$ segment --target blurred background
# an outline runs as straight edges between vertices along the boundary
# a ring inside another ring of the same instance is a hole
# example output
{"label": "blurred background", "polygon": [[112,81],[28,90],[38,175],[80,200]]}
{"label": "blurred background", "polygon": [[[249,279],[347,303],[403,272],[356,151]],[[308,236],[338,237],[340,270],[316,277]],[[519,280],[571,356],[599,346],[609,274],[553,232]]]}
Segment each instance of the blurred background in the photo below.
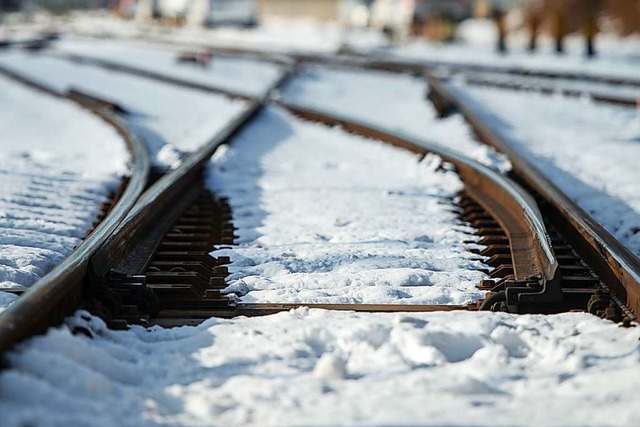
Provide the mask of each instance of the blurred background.
{"label": "blurred background", "polygon": [[80,10],[107,11],[124,19],[138,21],[150,21],[169,26],[239,26],[252,27],[264,21],[276,18],[303,19],[333,23],[349,28],[372,28],[384,33],[390,40],[402,40],[412,36],[437,40],[454,40],[459,24],[471,18],[482,18],[494,20],[502,32],[522,29],[557,36],[578,32],[591,33],[598,31],[614,32],[620,35],[629,35],[640,31],[640,0],[0,0],[0,15],[18,17],[25,20],[34,19],[40,13],[48,13],[59,16]]}

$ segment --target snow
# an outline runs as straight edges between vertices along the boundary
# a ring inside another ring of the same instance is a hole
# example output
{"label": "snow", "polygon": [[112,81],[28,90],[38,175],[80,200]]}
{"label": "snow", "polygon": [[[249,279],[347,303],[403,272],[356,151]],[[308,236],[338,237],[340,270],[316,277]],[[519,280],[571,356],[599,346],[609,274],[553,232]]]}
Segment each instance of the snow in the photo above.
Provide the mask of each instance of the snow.
{"label": "snow", "polygon": [[254,28],[223,27],[211,28],[199,28],[193,27],[171,28],[137,24],[108,16],[84,13],[75,15],[71,20],[65,23],[65,29],[79,35],[132,38],[163,40],[175,43],[205,45],[212,47],[222,47],[241,48],[280,53],[302,52],[333,53],[346,46],[363,50],[370,50],[387,44],[385,37],[377,31],[364,28],[356,28],[346,29],[337,23],[323,22],[302,18],[283,18],[273,17],[261,20],[260,24]]}
{"label": "snow", "polygon": [[588,59],[584,54],[584,42],[577,34],[566,38],[566,55],[557,55],[552,48],[552,41],[547,37],[540,37],[540,51],[532,54],[526,50],[527,38],[525,32],[518,32],[511,35],[508,40],[508,54],[502,54],[496,51],[496,31],[491,21],[471,20],[462,25],[458,31],[459,41],[450,45],[418,40],[388,50],[380,51],[379,55],[391,55],[399,60],[423,62],[442,62],[454,64],[464,64],[481,65],[499,68],[519,68],[531,71],[578,73],[598,77],[617,77],[637,81],[640,74],[640,60],[637,53],[640,46],[640,37],[636,36],[622,39],[610,34],[600,34],[595,41],[598,54],[595,58]]}
{"label": "snow", "polygon": [[208,182],[215,195],[228,197],[238,235],[237,245],[213,253],[232,257],[228,291],[236,293],[246,302],[451,304],[469,303],[483,295],[475,287],[485,275],[479,271],[483,266],[478,257],[467,252],[473,245],[462,243],[475,238],[472,229],[457,218],[452,200],[463,187],[457,175],[435,155],[422,159],[404,150],[349,134],[340,129],[304,122],[273,106],[246,128],[226,149],[219,152],[211,165]]}
{"label": "snow", "polygon": [[[120,135],[110,126],[97,117],[69,102],[43,94],[4,77],[0,77],[0,134],[3,138],[0,153],[0,288],[13,288],[21,286],[30,286],[66,257],[93,227],[92,223],[99,212],[99,206],[120,183],[121,176],[127,173],[128,152]],[[0,307],[7,305],[13,298],[0,292]]]}
{"label": "snow", "polygon": [[32,79],[60,93],[65,93],[72,87],[111,101],[115,101],[131,113],[122,118],[144,139],[157,165],[175,167],[181,157],[181,153],[194,151],[206,143],[226,125],[245,110],[247,103],[243,101],[230,99],[224,96],[181,87],[127,74],[88,65],[77,64],[61,59],[40,55],[34,55],[18,50],[0,51],[0,65]]}
{"label": "snow", "polygon": [[530,159],[544,174],[581,207],[593,215],[596,220],[634,253],[640,256],[640,193],[637,184],[640,179],[637,163],[640,158],[640,119],[633,109],[604,105],[588,100],[468,86],[455,80],[450,86],[465,99],[474,103],[474,110],[483,112],[493,126],[513,144],[516,149]]}
{"label": "snow", "polygon": [[428,90],[426,79],[403,74],[361,70],[310,66],[303,69],[285,88],[282,95],[283,100],[332,111],[362,120],[369,121],[419,137],[462,153],[478,161],[503,172],[510,169],[510,165],[505,157],[496,153],[493,149],[475,140],[470,129],[461,117],[457,116],[442,119],[438,118],[434,107],[426,98]]}
{"label": "snow", "polygon": [[281,67],[273,63],[246,58],[215,55],[209,66],[205,67],[177,61],[180,50],[176,48],[170,49],[157,44],[134,42],[123,40],[101,40],[69,37],[65,37],[54,45],[58,51],[104,60],[157,73],[168,77],[179,78],[192,82],[207,85],[214,88],[220,88],[250,96],[260,97],[264,95],[280,76],[282,72]]}
{"label": "snow", "polygon": [[[575,426],[631,426],[640,424],[640,413],[635,392],[640,384],[640,329],[624,328],[589,315],[576,313],[551,316],[522,316],[492,313],[451,312],[447,313],[371,314],[301,309],[265,317],[208,320],[199,326],[170,329],[134,327],[126,331],[109,331],[100,320],[79,312],[62,327],[50,329],[46,335],[32,339],[7,357],[11,368],[0,372],[0,409],[5,427],[24,425],[174,426],[237,425],[259,426],[322,425],[421,425],[527,426],[550,425]],[[93,339],[69,331],[80,326],[91,332]]]}
{"label": "snow", "polygon": [[[469,312],[377,314],[300,309],[264,317],[207,320],[197,327],[108,330],[100,320],[80,311],[64,324],[22,344],[7,356],[8,368],[0,371],[0,416],[3,426],[48,426],[361,425],[640,426],[636,392],[640,383],[640,329],[626,329],[581,312],[552,316],[518,316],[501,313]],[[483,295],[474,287],[482,277],[483,260],[470,254],[473,229],[458,220],[452,200],[463,185],[451,167],[432,154],[425,158],[333,128],[301,121],[277,107],[269,107],[228,146],[222,147],[209,165],[208,186],[230,200],[238,244],[212,252],[232,257],[228,290],[246,302],[464,304]],[[127,152],[112,128],[70,103],[46,96],[0,77],[0,132],[5,142],[0,157],[0,286],[30,285],[67,254],[90,229],[98,205],[126,172]],[[562,188],[638,254],[638,173],[631,166],[639,158],[640,122],[636,112],[579,99],[469,87],[456,80],[455,89],[488,107],[494,123]],[[11,50],[0,52],[0,64],[64,92],[73,86],[118,102],[131,112],[123,118],[145,138],[160,165],[177,165],[185,152],[194,150],[246,107],[246,103],[125,74]],[[333,111],[404,131],[459,151],[504,172],[510,168],[507,160],[476,141],[460,115],[440,120],[426,98],[427,82],[414,76],[308,66],[281,94],[286,100]],[[328,53],[350,43],[372,47],[376,40],[351,36],[329,26],[267,24],[255,30],[221,29],[212,30],[140,28],[109,18],[86,17],[69,22],[77,31],[146,37],[276,51],[309,50]],[[443,49],[418,43],[395,52],[423,59],[525,66],[637,78],[638,65],[628,49],[604,50],[601,60],[582,61],[570,40],[568,56],[510,54],[502,58],[491,53],[485,25],[479,29],[462,28],[480,42]],[[193,70],[174,64],[171,50],[140,50],[140,42],[104,42],[105,50],[92,52],[92,42],[66,38],[59,46],[196,81],[260,93],[274,74],[254,61],[217,56],[209,70]],[[0,312],[17,297],[0,291]],[[93,339],[72,332],[78,327],[89,331]]]}
{"label": "snow", "polygon": [[7,292],[0,292],[0,314],[14,302],[18,297],[17,295]]}

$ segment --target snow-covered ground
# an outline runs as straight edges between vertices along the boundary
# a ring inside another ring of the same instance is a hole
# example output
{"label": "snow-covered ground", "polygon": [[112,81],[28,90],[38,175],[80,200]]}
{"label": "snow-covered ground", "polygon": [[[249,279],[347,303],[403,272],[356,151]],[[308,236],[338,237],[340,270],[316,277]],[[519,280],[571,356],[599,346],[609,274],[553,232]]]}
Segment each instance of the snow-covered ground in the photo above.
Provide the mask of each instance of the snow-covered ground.
{"label": "snow-covered ground", "polygon": [[65,37],[54,45],[57,51],[105,60],[149,71],[170,77],[182,79],[251,96],[262,96],[280,76],[282,72],[281,67],[273,63],[245,58],[220,55],[213,56],[209,66],[202,66],[178,61],[179,48],[172,48],[156,44],[123,40],[111,40]]}
{"label": "snow-covered ground", "polygon": [[610,34],[600,34],[596,40],[596,47],[599,53],[595,58],[587,59],[584,54],[584,41],[577,34],[566,38],[566,55],[557,55],[552,50],[552,43],[549,38],[541,37],[539,52],[532,54],[526,50],[526,34],[521,32],[513,34],[508,41],[509,53],[501,54],[496,51],[497,34],[493,23],[489,21],[471,20],[464,23],[458,33],[460,40],[452,44],[441,44],[418,40],[387,50],[381,51],[379,55],[390,55],[401,60],[444,62],[458,64],[483,65],[502,68],[519,68],[532,71],[543,71],[577,73],[598,76],[628,78],[637,81],[640,75],[640,36],[622,39]]}
{"label": "snow-covered ground", "polygon": [[[93,227],[92,223],[99,211],[99,206],[120,183],[120,177],[126,174],[129,157],[124,141],[112,127],[97,117],[69,102],[38,92],[0,75],[0,132],[1,138],[0,163],[0,289],[31,285],[43,276],[70,253]],[[0,308],[14,299],[0,292]]]}
{"label": "snow-covered ground", "polygon": [[79,64],[52,57],[27,53],[21,50],[9,50],[0,52],[0,65],[32,79],[60,93],[65,93],[72,87],[117,103],[131,113],[122,118],[141,135],[158,165],[174,166],[179,162],[183,152],[190,152],[205,144],[227,124],[244,111],[247,105],[244,101],[230,99],[224,96],[186,88],[127,74],[88,65]]}
{"label": "snow-covered ground", "polygon": [[[487,313],[372,314],[301,309],[266,317],[208,320],[198,327],[109,330],[99,321],[80,312],[61,327],[26,342],[8,356],[9,368],[0,372],[0,422],[3,426],[300,425],[486,425],[639,426],[636,392],[640,382],[640,333],[585,314],[527,316]],[[208,185],[219,194],[230,197],[239,243],[215,253],[232,256],[230,288],[246,302],[321,302],[462,303],[478,298],[481,261],[468,253],[471,228],[457,221],[451,199],[461,187],[458,176],[436,157],[419,158],[407,152],[331,128],[301,121],[271,106],[210,163]],[[0,175],[0,252],[0,274],[35,280],[85,235],[99,203],[126,170],[126,153],[116,134],[98,120],[66,102],[50,98],[0,78]],[[563,188],[639,253],[640,243],[633,225],[640,223],[637,177],[631,166],[639,157],[640,126],[633,112],[574,99],[467,87],[458,82],[465,95],[489,104],[496,123]],[[143,135],[165,165],[178,160],[178,150],[192,151],[243,109],[245,103],[110,71],[12,51],[0,52],[0,63],[63,92],[73,86],[120,103],[133,113],[125,119]],[[503,171],[509,163],[475,141],[460,116],[440,120],[425,98],[426,81],[409,76],[310,66],[283,93],[284,99],[334,111],[402,130],[458,150]],[[284,51],[300,49],[327,52],[338,50],[351,36],[326,26],[267,25],[255,30],[161,30],[90,17],[70,22],[81,33],[107,32],[136,37],[149,30],[157,38]],[[524,54],[497,58],[487,40],[462,48],[406,47],[395,52],[424,59],[528,64],[532,67],[638,76],[630,51],[604,52],[602,58],[587,64],[574,53],[559,59],[545,53],[523,60]],[[99,55],[133,65],[158,65],[158,70],[198,81],[234,85],[253,91],[272,80],[268,71],[253,64],[215,59],[210,70],[183,71],[164,50],[137,55],[130,46],[110,41]],[[70,333],[74,325],[88,328],[95,338]],[[15,297],[0,292],[0,310]],[[27,253],[26,237],[42,244]],[[373,39],[355,37],[360,46],[377,44]],[[225,79],[236,72],[242,84]],[[578,142],[582,151],[565,156]],[[89,146],[87,135],[104,143]],[[72,49],[90,49],[75,40]],[[23,265],[6,255],[24,257]]]}
{"label": "snow-covered ground", "polygon": [[640,118],[633,109],[598,104],[589,100],[468,86],[459,81],[454,81],[451,87],[468,100],[504,135],[514,144],[515,148],[531,159],[549,179],[584,209],[592,214],[595,219],[636,254],[640,256],[640,192],[637,184],[640,180],[640,171],[637,164],[640,157]]}
{"label": "snow-covered ground", "polygon": [[505,171],[511,167],[505,157],[496,153],[493,149],[475,140],[468,126],[460,116],[440,119],[431,103],[426,99],[428,87],[426,79],[407,75],[383,72],[310,66],[303,69],[285,88],[282,95],[284,100],[312,107],[316,107],[375,123],[429,140],[460,152],[498,170]]}
{"label": "snow-covered ground", "polygon": [[211,165],[208,183],[216,195],[228,197],[239,236],[236,247],[219,251],[214,255],[230,255],[232,260],[228,291],[237,293],[246,302],[367,303],[460,304],[472,301],[483,295],[475,287],[484,275],[477,269],[484,268],[476,256],[466,252],[471,246],[462,242],[473,239],[473,229],[458,221],[452,200],[463,187],[459,178],[434,155],[420,161],[418,156],[397,148],[351,135],[341,130],[302,121],[277,108],[270,108],[223,150],[219,151]]}
{"label": "snow-covered ground", "polygon": [[[226,320],[210,319],[199,326],[170,329],[132,327],[129,331],[110,331],[98,320],[79,313],[64,326],[49,330],[47,335],[30,340],[9,356],[11,368],[0,373],[0,410],[3,426],[149,426],[160,425],[183,426],[239,425],[259,426],[396,425],[516,426],[634,426],[640,424],[640,410],[635,392],[640,384],[640,328],[624,328],[583,313],[551,316],[521,316],[489,313],[367,314],[302,309],[265,317]],[[70,333],[69,326],[84,326],[93,333],[94,339]]]}

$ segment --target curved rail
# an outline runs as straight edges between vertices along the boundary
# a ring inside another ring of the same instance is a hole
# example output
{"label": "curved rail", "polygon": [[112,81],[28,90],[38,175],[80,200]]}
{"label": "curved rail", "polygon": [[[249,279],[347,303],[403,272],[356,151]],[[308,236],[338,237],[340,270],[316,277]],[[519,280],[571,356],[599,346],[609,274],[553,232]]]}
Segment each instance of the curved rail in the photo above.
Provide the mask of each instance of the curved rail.
{"label": "curved rail", "polygon": [[[152,226],[156,226],[161,222],[171,226],[171,215],[166,215],[167,211],[179,210],[185,207],[179,205],[178,200],[191,191],[196,187],[195,181],[207,161],[221,145],[234,135],[250,120],[259,112],[263,104],[254,101],[244,112],[227,125],[202,148],[189,156],[177,169],[163,176],[146,190],[118,227],[104,242],[91,261],[91,273],[94,278],[104,279],[112,268],[116,268],[125,273],[132,274],[138,274],[145,270],[147,259],[132,266],[123,264],[126,260],[129,254],[133,253],[141,243],[141,236]],[[156,244],[142,242],[148,252],[153,252],[148,248]]]}
{"label": "curved rail", "polygon": [[557,213],[567,224],[566,230],[577,242],[576,247],[593,268],[612,285],[612,290],[637,316],[640,311],[640,260],[606,230],[588,213],[580,207],[544,175],[537,166],[522,156],[499,131],[486,124],[481,114],[465,104],[462,96],[433,75],[430,79],[430,89],[449,106],[456,108],[473,128],[481,140],[509,157],[515,173],[522,177],[528,184],[551,204]]}
{"label": "curved rail", "polygon": [[420,154],[433,153],[454,164],[468,194],[496,218],[505,231],[509,239],[514,266],[514,272],[517,280],[526,280],[537,277],[549,282],[555,279],[558,266],[541,214],[534,200],[516,183],[493,170],[467,157],[440,145],[394,130],[331,112],[294,103],[280,101],[278,104],[301,117],[331,125],[340,125],[347,130],[369,137],[378,139]]}
{"label": "curved rail", "polygon": [[[98,115],[115,127],[124,137],[134,160],[132,175],[125,190],[109,214],[78,247],[58,266],[24,293],[19,299],[0,315],[0,354],[25,338],[44,331],[49,326],[58,323],[80,305],[82,300],[109,289],[102,286],[108,280],[113,267],[120,267],[138,246],[152,251],[155,244],[141,235],[159,223],[170,224],[170,216],[186,206],[198,192],[197,179],[205,164],[218,147],[234,135],[245,124],[260,111],[271,95],[271,91],[286,81],[291,76],[291,69],[287,69],[264,95],[250,101],[246,110],[226,126],[198,151],[189,155],[178,168],[164,175],[149,187],[147,183],[151,168],[151,162],[145,145],[109,112],[110,106],[81,92],[71,90],[65,94],[59,93],[17,73],[0,66],[0,72],[13,79],[40,91],[56,97],[69,99]],[[136,266],[140,266],[140,260],[135,260]]]}
{"label": "curved rail", "polygon": [[61,263],[32,286],[15,302],[0,315],[0,354],[9,349],[16,343],[36,333],[43,332],[49,326],[58,322],[76,308],[83,296],[83,280],[91,258],[98,248],[116,228],[134,205],[146,184],[151,165],[151,161],[145,145],[114,116],[103,110],[90,110],[115,128],[123,138],[131,154],[132,164],[131,176],[124,191],[107,216],[75,250]]}
{"label": "curved rail", "polygon": [[[205,164],[218,148],[232,137],[261,110],[271,97],[272,91],[284,84],[292,75],[292,69],[287,69],[262,97],[252,98],[245,111],[229,123],[199,150],[191,155],[175,170],[163,176],[145,191],[121,225],[103,245],[92,261],[91,274],[99,280],[104,280],[109,271],[115,268],[127,274],[137,274],[145,270],[149,258],[141,259],[132,264],[126,261],[127,255],[135,252],[136,247],[144,246],[144,252],[150,254],[158,243],[141,242],[141,235],[153,225],[159,225],[156,235],[169,226],[172,220],[185,206],[177,204],[178,197],[194,189],[194,179],[203,169]],[[172,211],[163,217],[162,212],[166,209]]]}
{"label": "curved rail", "polygon": [[86,64],[120,72],[138,75],[138,76],[160,81],[165,83],[174,84],[206,92],[223,95],[232,99],[252,100],[252,96],[236,91],[231,91],[225,88],[211,84],[198,83],[139,67],[135,67],[112,61],[99,58],[67,53],[55,52],[48,52],[47,54],[52,57],[66,60],[80,64]]}

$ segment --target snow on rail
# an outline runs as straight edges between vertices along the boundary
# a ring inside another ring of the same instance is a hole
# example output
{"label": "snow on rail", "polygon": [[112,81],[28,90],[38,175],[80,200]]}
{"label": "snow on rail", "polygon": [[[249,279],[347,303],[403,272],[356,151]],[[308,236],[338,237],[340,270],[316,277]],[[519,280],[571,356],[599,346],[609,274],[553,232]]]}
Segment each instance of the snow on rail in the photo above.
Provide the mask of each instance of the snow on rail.
{"label": "snow on rail", "polygon": [[26,77],[30,78],[60,93],[66,93],[70,88],[78,89],[118,104],[128,112],[122,119],[139,134],[147,145],[155,163],[161,166],[177,166],[184,152],[194,151],[206,143],[228,123],[244,111],[248,103],[230,99],[224,96],[176,86],[131,75],[88,65],[79,64],[56,58],[26,53],[22,51],[12,50],[0,53],[0,65]]}
{"label": "snow on rail", "polygon": [[[100,320],[79,312],[64,325],[29,341],[7,357],[11,367],[0,373],[0,410],[3,426],[45,425],[148,426],[162,425],[183,426],[226,425],[270,426],[383,425],[541,426],[631,426],[640,424],[638,357],[640,349],[639,328],[625,328],[584,313],[543,316],[475,312],[379,314],[300,309],[265,317],[208,320],[199,326],[170,329],[133,327],[126,331],[111,331]],[[93,333],[93,339],[69,331],[73,326],[82,326]]]}
{"label": "snow on rail", "polygon": [[366,121],[370,121],[426,139],[462,153],[482,163],[501,171],[510,170],[510,165],[504,156],[498,154],[491,148],[475,140],[470,129],[461,117],[455,116],[442,119],[438,118],[435,109],[426,98],[427,94],[427,79],[393,73],[334,68],[318,66],[306,66],[283,91],[284,100],[310,106],[333,110]]}
{"label": "snow on rail", "polygon": [[451,85],[459,94],[482,110],[484,117],[514,144],[516,149],[535,163],[549,179],[634,253],[640,256],[640,192],[637,184],[640,179],[638,164],[640,157],[640,120],[633,110],[594,103],[588,100],[474,87],[455,80]]}
{"label": "snow on rail", "polygon": [[[121,136],[109,125],[97,117],[71,103],[43,94],[4,77],[0,77],[0,225],[0,289],[31,285],[43,276],[70,253],[92,227],[92,223],[99,211],[99,206],[120,183],[121,176],[127,173],[128,152]],[[14,299],[2,294],[0,298],[0,307]]]}
{"label": "snow on rail", "polygon": [[208,182],[215,195],[228,197],[238,235],[237,246],[217,251],[213,255],[227,255],[232,257],[228,291],[238,294],[244,302],[459,304],[470,302],[482,296],[475,286],[485,275],[479,271],[484,266],[478,258],[467,251],[473,246],[462,242],[474,239],[473,230],[457,218],[452,200],[463,187],[457,175],[436,156],[429,156],[422,161],[415,155],[400,149],[320,125],[303,122],[278,108],[268,108],[266,112],[242,132],[227,149],[219,151],[211,165]]}

